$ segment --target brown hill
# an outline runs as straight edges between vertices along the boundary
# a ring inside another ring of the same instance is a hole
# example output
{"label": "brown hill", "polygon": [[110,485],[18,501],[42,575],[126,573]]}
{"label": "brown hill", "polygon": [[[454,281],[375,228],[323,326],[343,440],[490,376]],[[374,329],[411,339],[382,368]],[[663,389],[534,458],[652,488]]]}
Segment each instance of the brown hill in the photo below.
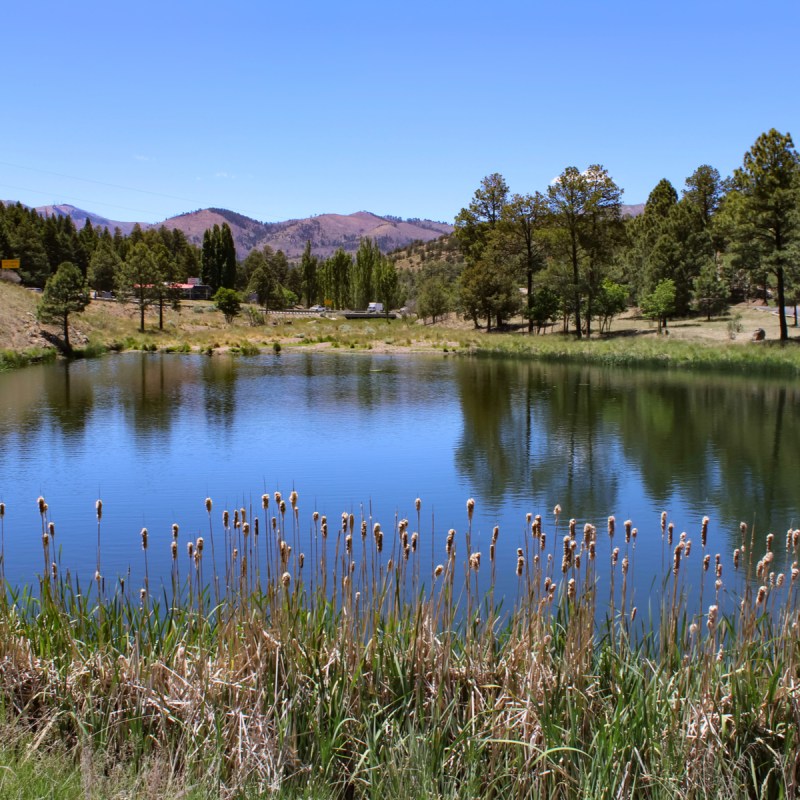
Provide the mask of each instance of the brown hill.
{"label": "brown hill", "polygon": [[[340,247],[349,252],[355,252],[362,238],[372,238],[377,242],[382,251],[387,252],[406,245],[413,241],[430,241],[452,232],[453,226],[445,223],[416,219],[405,220],[391,216],[382,217],[372,213],[363,211],[348,215],[330,214],[272,223],[264,223],[226,209],[208,208],[178,215],[155,225],[139,223],[142,229],[161,226],[182,231],[193,244],[201,245],[204,232],[216,225],[228,224],[232,231],[238,258],[244,258],[251,250],[269,246],[274,250],[282,249],[290,260],[299,260],[309,239],[315,254],[326,257]],[[66,204],[40,207],[36,209],[42,215],[71,216],[77,228],[82,228],[88,219],[97,227],[119,228],[125,234],[130,233],[136,223],[110,220]]]}

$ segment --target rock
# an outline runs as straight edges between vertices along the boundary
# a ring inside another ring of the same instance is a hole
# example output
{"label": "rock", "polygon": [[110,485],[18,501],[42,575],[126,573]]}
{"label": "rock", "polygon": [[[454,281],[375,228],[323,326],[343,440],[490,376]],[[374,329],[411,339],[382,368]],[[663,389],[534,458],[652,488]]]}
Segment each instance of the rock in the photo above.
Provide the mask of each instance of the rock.
{"label": "rock", "polygon": [[765,340],[766,336],[765,330],[762,328],[758,328],[753,331],[752,337],[752,341],[756,342]]}

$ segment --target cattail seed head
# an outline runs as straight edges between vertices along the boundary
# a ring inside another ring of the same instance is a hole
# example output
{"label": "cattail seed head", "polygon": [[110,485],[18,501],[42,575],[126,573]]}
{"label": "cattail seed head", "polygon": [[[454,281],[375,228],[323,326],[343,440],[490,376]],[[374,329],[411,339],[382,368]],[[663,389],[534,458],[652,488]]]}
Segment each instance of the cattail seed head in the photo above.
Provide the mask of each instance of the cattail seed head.
{"label": "cattail seed head", "polygon": [[473,498],[469,498],[467,502],[468,517],[471,522],[472,519],[475,505],[475,501]]}
{"label": "cattail seed head", "polygon": [[576,594],[576,583],[574,577],[568,581],[567,595],[570,600],[574,601]]}
{"label": "cattail seed head", "polygon": [[224,509],[222,518],[223,522],[223,525],[226,529],[229,525],[229,513],[226,509],[225,511]]}
{"label": "cattail seed head", "polygon": [[40,514],[44,514],[47,508],[47,506],[43,497],[39,496],[37,500],[37,504],[38,508]]}
{"label": "cattail seed head", "polygon": [[576,521],[573,517],[569,521],[569,534],[570,538],[574,538],[575,536],[576,525]]}
{"label": "cattail seed head", "polygon": [[94,576],[95,581],[99,584],[102,580],[102,578],[101,573],[97,569]]}
{"label": "cattail seed head", "polygon": [[52,578],[55,582],[57,580],[58,572],[58,568],[56,562],[52,562],[51,565],[51,570]]}
{"label": "cattail seed head", "polygon": [[499,526],[495,526],[493,527],[492,536],[492,543],[496,543],[497,540],[499,535]]}
{"label": "cattail seed head", "polygon": [[759,589],[757,595],[756,604],[761,605],[765,601],[766,597],[767,590],[766,586],[762,585]]}
{"label": "cattail seed head", "polygon": [[143,604],[146,599],[146,590],[143,586],[140,590],[140,600]]}
{"label": "cattail seed head", "polygon": [[556,504],[553,510],[553,515],[557,517],[562,513],[562,509],[560,505],[561,504]]}
{"label": "cattail seed head", "polygon": [[274,497],[276,504],[280,504],[282,497],[281,492],[277,491],[274,493]]}
{"label": "cattail seed head", "polygon": [[660,516],[661,521],[662,537],[666,528],[667,518],[667,512],[662,510],[661,514],[661,518]]}
{"label": "cattail seed head", "polygon": [[196,541],[196,549],[197,553],[202,554],[204,547],[204,541],[203,537],[198,537]]}
{"label": "cattail seed head", "polygon": [[177,540],[179,533],[179,528],[178,524],[174,523],[173,523],[171,527],[171,531],[172,533],[173,539]]}
{"label": "cattail seed head", "polygon": [[480,568],[481,554],[479,551],[471,554],[469,561],[472,570],[477,573]]}
{"label": "cattail seed head", "polygon": [[50,537],[53,538],[55,537],[55,527],[53,521],[49,522],[47,527]]}
{"label": "cattail seed head", "polygon": [[294,507],[297,505],[298,495],[296,491],[292,490],[290,493],[290,504]]}
{"label": "cattail seed head", "polygon": [[257,515],[254,519],[253,526],[253,531],[255,536],[258,537],[259,535],[259,518]]}
{"label": "cattail seed head", "polygon": [[769,533],[766,539],[766,546],[767,552],[772,552],[773,547],[774,535],[775,534]]}
{"label": "cattail seed head", "polygon": [[637,612],[637,607],[635,606],[631,609],[630,616],[630,622],[632,622],[635,620]]}
{"label": "cattail seed head", "polygon": [[[706,554],[703,559],[703,570],[707,572],[710,564],[710,555]],[[735,556],[735,560],[737,560],[736,554]]]}
{"label": "cattail seed head", "polygon": [[210,514],[212,509],[212,500],[210,497],[206,497],[205,502],[205,507],[206,511]]}
{"label": "cattail seed head", "polygon": [[[271,526],[274,533],[277,529],[277,519],[275,516],[271,516]],[[324,531],[323,535],[327,535],[327,524],[323,524]]]}
{"label": "cattail seed head", "polygon": [[240,523],[239,513],[239,509],[234,509],[233,522],[233,524],[234,528],[238,528]]}
{"label": "cattail seed head", "polygon": [[517,562],[516,573],[518,577],[521,577],[523,573],[525,562],[524,556],[518,555]]}
{"label": "cattail seed head", "polygon": [[418,535],[417,531],[412,533],[411,542],[411,547],[413,552],[416,552],[417,547],[418,543]]}
{"label": "cattail seed head", "polygon": [[346,552],[349,554],[353,553],[352,552],[352,535],[348,534],[345,539]]}
{"label": "cattail seed head", "polygon": [[706,546],[707,538],[707,532],[709,521],[709,517],[705,515],[702,519],[701,528],[701,543],[704,548]]}
{"label": "cattail seed head", "polygon": [[495,556],[495,544],[496,543],[492,542],[489,549],[490,561],[494,562]]}
{"label": "cattail seed head", "polygon": [[302,569],[304,565],[304,553],[301,552],[298,556],[298,565],[300,569]]}
{"label": "cattail seed head", "polygon": [[173,540],[170,544],[171,549],[171,553],[173,561],[177,559],[178,550],[178,546],[177,542]]}
{"label": "cattail seed head", "polygon": [[291,582],[291,576],[289,572],[285,571],[281,577],[281,582],[284,588],[287,590]]}
{"label": "cattail seed head", "polygon": [[674,548],[673,561],[673,574],[677,576],[680,567],[681,555],[683,548],[681,544],[679,544]]}
{"label": "cattail seed head", "polygon": [[619,556],[619,552],[620,552],[618,547],[615,547],[612,552],[611,561],[613,567],[617,566]]}
{"label": "cattail seed head", "polygon": [[146,528],[141,528],[141,535],[142,549],[147,551],[148,543],[148,532]]}
{"label": "cattail seed head", "polygon": [[674,531],[674,525],[671,521],[667,526],[668,540],[668,546],[672,546]]}
{"label": "cattail seed head", "polygon": [[723,585],[723,583],[721,579],[717,579],[715,582],[715,588],[716,592],[720,591]]}
{"label": "cattail seed head", "polygon": [[99,522],[102,517],[102,509],[103,507],[102,500],[98,499],[95,504],[96,512],[96,516]]}
{"label": "cattail seed head", "polygon": [[316,524],[318,522],[320,517],[319,512],[315,510],[312,515],[312,519]]}
{"label": "cattail seed head", "polygon": [[722,574],[722,565],[721,563],[717,563],[715,568],[716,578],[720,578]]}
{"label": "cattail seed head", "polygon": [[421,500],[419,497],[415,499],[415,508],[417,512],[420,512],[421,508]]}
{"label": "cattail seed head", "polygon": [[717,622],[718,614],[718,605],[710,605],[708,611],[707,627],[712,632],[716,626]]}
{"label": "cattail seed head", "polygon": [[733,558],[734,566],[738,571],[739,564],[740,552],[739,548],[734,549]]}
{"label": "cattail seed head", "polygon": [[624,556],[622,562],[622,574],[625,575],[627,574],[629,566],[629,560],[627,556]]}
{"label": "cattail seed head", "polygon": [[435,568],[434,573],[434,577],[437,578],[441,576],[443,574],[444,568],[442,564],[438,564]]}
{"label": "cattail seed head", "polygon": [[690,555],[692,544],[692,540],[688,539],[687,539],[684,544],[684,556],[688,558]]}
{"label": "cattail seed head", "polygon": [[46,532],[45,532],[42,537],[43,546],[46,550],[49,547],[50,535]]}
{"label": "cattail seed head", "polygon": [[269,506],[269,495],[265,493],[264,495],[263,493],[261,499],[262,503],[262,509],[267,510]]}
{"label": "cattail seed head", "polygon": [[242,526],[242,532],[245,537],[249,536],[250,530],[250,524],[246,522],[244,522]]}
{"label": "cattail seed head", "polygon": [[190,560],[193,556],[194,552],[194,543],[190,541],[190,542],[187,543],[187,553]]}

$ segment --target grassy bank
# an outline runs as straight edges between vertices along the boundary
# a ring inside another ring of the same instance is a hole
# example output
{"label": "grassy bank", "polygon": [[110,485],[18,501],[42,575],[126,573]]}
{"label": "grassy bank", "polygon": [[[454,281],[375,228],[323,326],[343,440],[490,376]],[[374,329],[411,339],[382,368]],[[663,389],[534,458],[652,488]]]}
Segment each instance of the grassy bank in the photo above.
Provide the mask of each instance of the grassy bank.
{"label": "grassy bank", "polygon": [[[103,573],[103,521],[97,513],[97,574],[80,588],[59,560],[52,514],[41,499],[42,570],[36,592],[12,592],[0,608],[0,695],[9,725],[26,736],[26,760],[54,751],[73,782],[97,769],[130,775],[133,796],[147,796],[143,776],[157,765],[161,798],[187,790],[193,797],[448,798],[475,797],[795,797],[798,791],[800,682],[797,587],[800,529],[767,540],[767,553],[754,553],[752,533],[742,524],[737,552],[717,555],[700,520],[696,531],[679,535],[663,516],[660,534],[665,561],[661,607],[648,610],[648,598],[633,598],[628,576],[636,570],[637,529],[611,520],[603,532],[558,518],[527,517],[524,547],[514,552],[496,529],[488,552],[474,552],[471,500],[459,528],[437,544],[421,530],[422,508],[384,528],[376,520],[302,513],[295,494],[263,496],[261,509],[218,512],[207,500],[208,529],[188,539],[174,526],[169,552],[153,553],[145,530],[133,558],[144,577],[142,584]],[[171,560],[171,586],[149,586],[148,559]],[[495,598],[495,581],[502,572],[517,580],[516,598]],[[705,597],[690,605],[687,587],[709,576]]]}
{"label": "grassy bank", "polygon": [[[95,300],[82,314],[74,316],[72,337],[77,357],[87,357],[110,351],[193,352],[211,355],[224,352],[251,355],[260,352],[300,350],[407,353],[426,352],[473,354],[497,354],[556,361],[604,365],[770,374],[794,377],[800,374],[800,335],[792,328],[792,340],[782,346],[777,340],[777,318],[769,309],[742,305],[729,315],[708,321],[693,319],[671,322],[669,336],[658,335],[652,324],[631,314],[614,321],[612,334],[579,341],[570,335],[551,332],[545,335],[528,335],[521,327],[505,332],[487,332],[451,315],[438,325],[425,325],[415,319],[379,320],[348,320],[336,316],[269,314],[251,308],[229,325],[209,302],[186,302],[180,310],[165,309],[163,330],[158,328],[155,311],[148,312],[146,330],[138,331],[138,311],[134,305]],[[37,294],[0,282],[0,302],[5,310],[0,325],[0,370],[57,357],[52,341],[59,332],[40,328],[34,319]],[[756,328],[764,328],[767,337],[765,342],[750,342],[750,333]]]}

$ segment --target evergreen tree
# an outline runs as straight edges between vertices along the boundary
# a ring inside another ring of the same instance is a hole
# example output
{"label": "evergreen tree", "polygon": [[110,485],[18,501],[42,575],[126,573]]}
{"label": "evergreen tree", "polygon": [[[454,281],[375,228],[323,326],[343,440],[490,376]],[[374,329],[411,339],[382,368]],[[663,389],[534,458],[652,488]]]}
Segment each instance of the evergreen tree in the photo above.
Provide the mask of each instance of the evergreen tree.
{"label": "evergreen tree", "polygon": [[121,265],[117,272],[116,290],[121,299],[133,297],[139,305],[140,313],[140,332],[145,330],[145,309],[159,300],[164,288],[158,285],[164,282],[164,278],[157,261],[150,249],[144,241],[139,241],[130,251],[128,258]]}
{"label": "evergreen tree", "polygon": [[122,262],[117,253],[110,238],[101,239],[92,256],[89,267],[88,274],[89,284],[97,291],[112,292],[115,286],[116,276]]}
{"label": "evergreen tree", "polygon": [[58,267],[55,273],[49,277],[44,288],[41,300],[37,308],[37,317],[44,322],[59,323],[63,325],[64,348],[67,352],[71,352],[71,346],[69,338],[69,314],[82,312],[89,303],[89,297],[85,279],[79,268],[70,262],[63,262]]}
{"label": "evergreen tree", "polygon": [[302,287],[301,292],[305,299],[306,306],[311,306],[319,301],[319,293],[318,276],[319,260],[316,256],[312,255],[311,248],[311,241],[307,240],[303,255],[301,260],[300,269],[302,280]]}

